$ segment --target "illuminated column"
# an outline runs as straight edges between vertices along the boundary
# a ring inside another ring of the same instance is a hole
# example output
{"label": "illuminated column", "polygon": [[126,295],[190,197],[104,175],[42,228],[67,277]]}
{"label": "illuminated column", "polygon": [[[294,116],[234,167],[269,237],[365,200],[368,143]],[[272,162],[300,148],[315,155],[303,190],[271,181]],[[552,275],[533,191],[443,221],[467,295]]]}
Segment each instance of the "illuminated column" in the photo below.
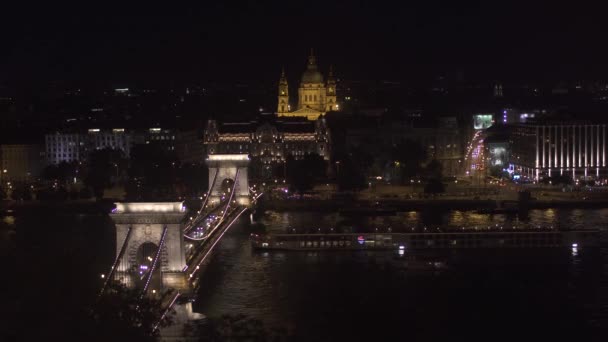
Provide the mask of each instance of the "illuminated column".
{"label": "illuminated column", "polygon": [[569,136],[568,132],[569,126],[566,126],[566,138],[565,136],[566,142],[566,168],[569,168],[570,166],[570,149]]}
{"label": "illuminated column", "polygon": [[588,158],[588,132],[587,125],[585,125],[584,128],[584,144],[585,142],[584,152],[585,156],[584,157],[585,177],[587,176]]}
{"label": "illuminated column", "polygon": [[572,126],[572,132],[573,136],[572,143],[572,155],[571,160],[572,158],[572,166],[574,169],[577,165],[576,158],[576,126]]}
{"label": "illuminated column", "polygon": [[556,124],[555,129],[553,142],[554,150],[554,158],[553,165],[556,169],[557,168],[559,163],[558,156],[558,127]]}
{"label": "illuminated column", "polygon": [[545,146],[546,141],[545,130],[545,126],[542,126],[542,164],[543,169],[545,166],[546,155]]}
{"label": "illuminated column", "polygon": [[600,127],[598,124],[596,127],[596,167],[597,167],[601,166],[600,159],[600,147],[601,149],[600,140]]}
{"label": "illuminated column", "polygon": [[539,166],[539,161],[540,163],[539,156],[539,149],[540,151],[539,142],[539,128],[537,125],[536,130],[536,156],[535,167],[538,168]]}
{"label": "illuminated column", "polygon": [[590,126],[589,127],[589,145],[590,149],[589,162],[590,166],[595,166],[594,161],[594,136],[593,131],[594,133],[594,126],[592,125]]}
{"label": "illuminated column", "polygon": [[548,128],[548,140],[547,144],[548,154],[548,163],[549,171],[553,165],[554,167],[554,162],[552,157],[553,155],[553,151],[551,150],[552,146],[552,128],[550,125]]}
{"label": "illuminated column", "polygon": [[560,137],[560,160],[561,168],[565,167],[564,166],[564,127],[562,124],[561,128]]}
{"label": "illuminated column", "polygon": [[578,165],[579,167],[583,167],[582,162],[582,139],[581,139],[583,131],[583,126],[579,126],[578,143]]}

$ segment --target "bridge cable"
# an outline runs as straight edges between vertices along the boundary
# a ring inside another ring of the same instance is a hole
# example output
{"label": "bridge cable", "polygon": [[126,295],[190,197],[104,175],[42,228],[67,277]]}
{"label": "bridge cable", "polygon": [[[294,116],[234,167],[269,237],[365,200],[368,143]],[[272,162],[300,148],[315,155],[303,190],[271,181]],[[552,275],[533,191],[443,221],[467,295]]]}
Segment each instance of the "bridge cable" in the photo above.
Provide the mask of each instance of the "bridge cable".
{"label": "bridge cable", "polygon": [[127,233],[123,242],[120,250],[114,262],[110,272],[105,281],[100,293],[97,297],[101,297],[102,296],[107,286],[112,279],[116,270],[116,269],[126,250],[133,228],[132,226],[129,226]]}
{"label": "bridge cable", "polygon": [[160,318],[155,325],[153,329],[153,332],[157,330],[158,326],[160,325],[162,321],[168,313],[175,303],[180,296],[181,295],[178,291]]}
{"label": "bridge cable", "polygon": [[210,185],[203,203],[202,204],[199,214],[196,219],[191,222],[187,224],[185,231],[184,229],[184,234],[186,234],[195,226],[195,222],[199,220],[198,216],[200,216],[203,212],[205,208],[212,191],[212,190],[215,186],[216,180],[219,173],[219,169],[216,171],[211,185]]}
{"label": "bridge cable", "polygon": [[158,249],[155,256],[144,287],[142,293],[141,297],[143,297],[144,296],[146,292],[150,282],[159,259],[166,236],[168,230],[168,226],[165,226],[162,233]]}
{"label": "bridge cable", "polygon": [[[232,201],[236,188],[239,173],[240,169],[237,169],[235,176],[235,181],[232,187],[230,195],[225,208],[222,213],[221,217],[218,222],[214,227],[209,234],[210,234],[217,228],[222,224],[229,209],[229,207]],[[197,241],[201,241],[205,239],[206,238],[195,238],[188,236],[185,233],[184,236],[185,237],[191,240]]]}
{"label": "bridge cable", "polygon": [[198,263],[192,272],[193,273],[190,273],[188,278],[192,278],[201,265],[205,260],[210,253],[218,242],[220,241],[223,236],[229,229],[233,224],[248,208],[245,207],[234,218],[227,226],[226,228],[220,235],[205,254],[201,260]]}

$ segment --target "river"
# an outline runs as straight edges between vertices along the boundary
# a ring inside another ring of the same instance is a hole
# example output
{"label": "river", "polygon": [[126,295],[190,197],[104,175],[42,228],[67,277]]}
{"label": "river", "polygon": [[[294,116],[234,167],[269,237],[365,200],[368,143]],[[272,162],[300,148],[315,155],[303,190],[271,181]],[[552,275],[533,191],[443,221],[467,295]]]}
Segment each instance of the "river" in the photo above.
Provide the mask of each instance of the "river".
{"label": "river", "polygon": [[[311,341],[412,339],[416,340],[459,339],[490,339],[495,340],[569,338],[592,340],[605,336],[608,325],[608,248],[606,241],[608,209],[595,210],[533,209],[523,221],[514,216],[480,214],[460,211],[426,212],[404,212],[394,216],[355,219],[346,222],[356,231],[390,227],[396,231],[414,226],[431,228],[438,225],[481,227],[492,225],[565,226],[576,228],[601,228],[604,234],[600,250],[517,250],[509,252],[480,251],[465,255],[456,253],[447,256],[448,269],[443,272],[417,272],[400,269],[396,252],[254,252],[249,245],[250,219],[263,223],[270,231],[281,232],[294,227],[325,228],[346,225],[338,213],[265,211],[239,220],[216,247],[204,270],[194,308],[205,315],[242,314],[264,321],[267,326],[287,329],[300,340]],[[100,284],[99,274],[107,270],[114,254],[113,228],[108,216],[65,214],[47,211],[30,217],[3,216],[0,226],[0,241],[3,253],[19,246],[21,264],[39,263],[41,272],[54,263],[72,263],[65,269],[52,269],[57,275],[44,285],[47,292],[38,294],[62,299],[70,295],[73,302],[94,293]],[[87,289],[79,298],[69,286],[81,286]],[[49,314],[40,308],[33,308],[32,317]],[[66,272],[75,269],[84,270],[75,274]]]}
{"label": "river", "polygon": [[[218,246],[203,276],[195,307],[209,315],[232,314],[240,313],[261,319],[271,326],[285,327],[304,340],[384,340],[394,337],[434,340],[441,338],[464,337],[475,339],[545,338],[563,338],[569,335],[578,339],[593,338],[603,335],[608,324],[608,251],[605,242],[600,250],[590,251],[581,250],[539,251],[518,250],[505,253],[487,251],[468,253],[464,259],[458,253],[448,259],[449,270],[442,272],[409,272],[395,268],[395,252],[254,252],[248,243],[249,219],[245,218],[229,232]],[[608,210],[548,210],[532,210],[524,221],[512,216],[479,214],[472,212],[450,211],[435,213],[408,212],[386,217],[357,219],[354,230],[366,230],[391,226],[396,231],[413,226],[449,225],[470,227],[496,225],[594,227],[606,230]],[[256,215],[255,220],[265,224],[270,231],[281,232],[294,227],[335,227],[342,220],[337,213],[322,214],[311,212],[281,212],[267,211]]]}

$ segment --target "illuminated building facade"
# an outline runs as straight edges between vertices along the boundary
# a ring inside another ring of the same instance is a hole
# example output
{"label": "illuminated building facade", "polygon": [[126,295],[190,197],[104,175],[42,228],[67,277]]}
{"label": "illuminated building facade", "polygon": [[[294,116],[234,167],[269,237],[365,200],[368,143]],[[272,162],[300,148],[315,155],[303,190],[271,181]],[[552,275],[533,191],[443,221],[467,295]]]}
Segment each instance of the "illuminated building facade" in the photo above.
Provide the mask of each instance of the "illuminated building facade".
{"label": "illuminated building facade", "polygon": [[330,159],[330,135],[324,117],[320,117],[315,121],[280,118],[273,120],[258,119],[250,122],[236,123],[219,123],[215,120],[208,120],[204,136],[204,141],[208,155],[221,154],[248,154],[251,158],[253,164],[259,163],[265,168],[271,169],[273,166],[285,164],[286,158],[290,155],[297,159],[307,154],[319,154],[325,161]]}
{"label": "illuminated building facade", "polygon": [[58,164],[62,162],[66,162],[85,161],[91,151],[107,148],[121,150],[125,155],[125,157],[129,157],[132,142],[132,138],[130,134],[125,133],[125,130],[121,128],[109,130],[104,130],[93,128],[84,133],[77,133],[69,132],[67,133],[57,132],[45,135],[45,143],[47,163],[52,164]]}
{"label": "illuminated building facade", "polygon": [[85,162],[92,151],[109,148],[122,151],[125,158],[130,158],[132,146],[140,144],[154,145],[169,155],[175,155],[180,161],[188,163],[202,163],[204,147],[200,138],[200,131],[194,130],[179,130],[167,128],[151,128],[143,130],[127,131],[123,128],[105,129],[92,128],[82,132],[54,132],[45,136],[46,153],[47,163],[56,164],[63,162]]}
{"label": "illuminated building facade", "polygon": [[312,50],[308,60],[307,67],[302,76],[298,92],[298,100],[297,109],[292,111],[289,101],[289,92],[287,80],[283,69],[279,82],[277,113],[279,117],[283,116],[288,117],[304,117],[310,120],[316,120],[321,115],[329,111],[338,111],[339,107],[336,94],[336,79],[330,66],[327,82],[324,82],[324,77],[318,69],[316,59]]}
{"label": "illuminated building facade", "polygon": [[565,175],[577,179],[581,178],[588,179],[602,179],[608,176],[606,165],[606,124],[567,124],[549,125],[523,124],[513,126],[511,136],[512,155],[510,159],[513,171],[527,178],[536,180],[557,175]]}

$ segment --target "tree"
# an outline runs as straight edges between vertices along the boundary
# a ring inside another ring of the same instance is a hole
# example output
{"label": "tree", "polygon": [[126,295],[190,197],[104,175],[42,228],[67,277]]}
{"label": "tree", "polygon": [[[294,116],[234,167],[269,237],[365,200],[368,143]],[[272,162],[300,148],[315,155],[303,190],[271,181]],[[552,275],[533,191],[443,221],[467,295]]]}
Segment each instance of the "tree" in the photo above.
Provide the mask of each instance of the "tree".
{"label": "tree", "polygon": [[80,168],[79,164],[76,162],[67,162],[63,161],[56,165],[49,165],[45,167],[42,173],[42,178],[48,181],[57,181],[65,185],[67,183],[71,181],[75,177],[79,174]]}
{"label": "tree", "polygon": [[440,179],[430,179],[425,186],[424,191],[426,193],[434,194],[441,193],[445,192],[445,186],[441,181]]}
{"label": "tree", "polygon": [[325,174],[325,162],[322,157],[317,154],[307,154],[301,159],[296,159],[291,155],[289,155],[286,162],[287,164],[287,179],[292,190],[301,194],[312,189],[316,180],[323,177]]}
{"label": "tree", "polygon": [[175,197],[175,187],[177,176],[178,161],[174,156],[170,155],[158,145],[136,145],[131,152],[130,166],[128,171],[127,194],[128,198],[137,200],[142,199],[151,199],[153,198],[162,199],[170,197]]}
{"label": "tree", "polygon": [[441,180],[443,177],[443,167],[441,163],[435,159],[432,159],[426,166],[424,172],[425,170],[425,176],[429,179]]}
{"label": "tree", "polygon": [[206,191],[208,186],[208,169],[206,165],[202,164],[180,164],[177,168],[177,180],[180,185],[182,190],[180,191],[182,196],[195,196]]}
{"label": "tree", "polygon": [[339,172],[337,172],[337,179],[338,189],[341,191],[358,191],[365,187],[365,177],[361,165],[357,165],[355,161],[350,157],[346,157],[336,162],[339,162]]}
{"label": "tree", "polygon": [[443,174],[442,172],[443,168],[441,163],[435,159],[432,159],[426,166],[424,170],[427,180],[427,184],[425,185],[424,192],[433,194],[445,192],[445,186],[442,182]]}
{"label": "tree", "polygon": [[95,197],[102,198],[105,188],[111,186],[111,180],[118,177],[120,170],[119,166],[125,165],[124,159],[122,155],[122,151],[108,148],[92,152],[89,159],[88,170],[85,180],[85,184],[93,189]]}
{"label": "tree", "polygon": [[404,182],[416,176],[420,175],[422,168],[422,164],[427,158],[427,151],[418,143],[411,140],[404,140],[404,141],[392,146],[390,150],[391,163],[397,170],[400,175],[401,181]]}
{"label": "tree", "polygon": [[497,178],[508,178],[509,175],[508,172],[504,171],[503,167],[500,165],[494,165],[496,166],[491,166],[489,169],[489,175]]}
{"label": "tree", "polygon": [[11,198],[14,200],[20,200],[27,201],[32,200],[32,195],[31,188],[26,184],[23,183],[16,185],[15,189],[12,191]]}
{"label": "tree", "polygon": [[[172,324],[174,311],[162,317],[165,310],[162,305],[165,298],[152,298],[145,296],[142,299],[140,289],[130,289],[118,282],[114,282],[109,284],[103,295],[91,310],[86,320],[85,333],[94,333],[89,336],[99,341],[106,341],[115,339],[119,335],[121,340],[146,341],[156,341],[159,337],[159,330],[155,328],[158,323],[160,328]],[[166,297],[172,293],[166,293]]]}
{"label": "tree", "polygon": [[82,199],[90,199],[93,195],[91,189],[87,187],[83,187],[79,192],[79,197]]}

